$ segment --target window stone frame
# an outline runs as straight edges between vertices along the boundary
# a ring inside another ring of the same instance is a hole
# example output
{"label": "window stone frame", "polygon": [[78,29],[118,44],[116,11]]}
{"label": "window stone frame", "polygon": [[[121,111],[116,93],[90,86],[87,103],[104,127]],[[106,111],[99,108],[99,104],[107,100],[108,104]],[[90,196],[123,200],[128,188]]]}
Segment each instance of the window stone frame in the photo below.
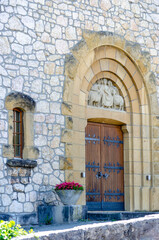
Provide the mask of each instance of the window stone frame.
{"label": "window stone frame", "polygon": [[[34,146],[34,116],[35,108],[36,104],[34,100],[29,96],[20,92],[12,92],[6,97],[5,102],[5,106],[8,111],[8,145],[4,145],[3,148],[3,156],[7,158],[7,165],[11,167],[15,167],[19,166],[24,167],[35,167],[37,164],[36,159],[38,158],[39,154],[39,150],[35,147]],[[18,159],[14,157],[13,138],[13,109],[16,108],[21,108],[24,114],[23,118],[24,128],[24,140],[23,155],[23,159]]]}

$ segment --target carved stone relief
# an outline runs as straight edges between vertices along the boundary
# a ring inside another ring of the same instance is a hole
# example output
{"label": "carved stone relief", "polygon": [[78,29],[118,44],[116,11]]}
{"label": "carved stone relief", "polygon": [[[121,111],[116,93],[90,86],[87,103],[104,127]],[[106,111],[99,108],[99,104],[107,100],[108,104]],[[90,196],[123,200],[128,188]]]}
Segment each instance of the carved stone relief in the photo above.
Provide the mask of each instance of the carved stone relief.
{"label": "carved stone relief", "polygon": [[104,78],[96,81],[96,82],[92,87],[89,93],[88,98],[88,105],[94,106],[97,107],[110,108],[118,110],[124,110],[124,101],[123,97],[119,94],[119,90],[113,84],[110,80]]}

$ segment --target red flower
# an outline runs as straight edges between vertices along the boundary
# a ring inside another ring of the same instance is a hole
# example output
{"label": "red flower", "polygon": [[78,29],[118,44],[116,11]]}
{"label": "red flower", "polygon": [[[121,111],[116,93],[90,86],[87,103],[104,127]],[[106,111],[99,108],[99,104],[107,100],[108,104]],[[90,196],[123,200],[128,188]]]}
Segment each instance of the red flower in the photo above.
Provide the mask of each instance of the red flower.
{"label": "red flower", "polygon": [[55,186],[55,190],[68,190],[66,189],[73,190],[83,190],[83,186],[78,183],[75,183],[74,181],[72,182],[64,182],[60,184],[58,184]]}

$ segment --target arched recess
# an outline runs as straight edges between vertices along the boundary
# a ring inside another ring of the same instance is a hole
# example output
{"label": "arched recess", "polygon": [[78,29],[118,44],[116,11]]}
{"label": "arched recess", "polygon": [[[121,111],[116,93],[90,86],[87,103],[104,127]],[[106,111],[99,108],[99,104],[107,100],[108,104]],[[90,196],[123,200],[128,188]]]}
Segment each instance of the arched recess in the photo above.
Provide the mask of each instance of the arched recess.
{"label": "arched recess", "polygon": [[[155,210],[159,209],[155,197],[159,198],[159,189],[155,186],[157,173],[155,172],[156,164],[153,159],[156,141],[153,137],[153,128],[156,128],[158,123],[157,120],[158,109],[156,91],[153,75],[150,70],[150,60],[148,54],[141,52],[140,45],[128,42],[119,36],[102,32],[97,33],[84,31],[82,41],[72,49],[72,55],[66,56],[65,69],[65,74],[66,78],[63,97],[62,112],[66,117],[66,127],[63,131],[62,136],[62,140],[65,144],[65,157],[61,162],[61,169],[65,169],[65,174],[66,180],[71,180],[78,181],[85,186],[85,179],[81,177],[81,172],[85,172],[85,128],[88,120],[122,125],[124,136],[124,164],[125,194],[125,210]],[[88,94],[92,85],[100,78],[107,78],[114,82],[121,92],[125,102],[125,111],[116,111],[88,106]],[[85,192],[78,203],[85,204]],[[146,179],[150,174],[151,180]]]}

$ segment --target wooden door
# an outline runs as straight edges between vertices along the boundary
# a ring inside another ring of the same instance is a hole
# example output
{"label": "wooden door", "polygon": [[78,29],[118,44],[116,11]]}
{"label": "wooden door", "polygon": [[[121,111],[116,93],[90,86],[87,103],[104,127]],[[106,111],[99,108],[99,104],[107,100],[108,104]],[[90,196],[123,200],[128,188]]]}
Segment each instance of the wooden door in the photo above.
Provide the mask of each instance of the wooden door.
{"label": "wooden door", "polygon": [[86,128],[86,136],[85,140],[86,144],[86,197],[87,205],[89,210],[112,210],[110,211],[124,210],[124,178],[123,155],[123,139],[122,132],[120,126],[109,125],[89,122]]}

